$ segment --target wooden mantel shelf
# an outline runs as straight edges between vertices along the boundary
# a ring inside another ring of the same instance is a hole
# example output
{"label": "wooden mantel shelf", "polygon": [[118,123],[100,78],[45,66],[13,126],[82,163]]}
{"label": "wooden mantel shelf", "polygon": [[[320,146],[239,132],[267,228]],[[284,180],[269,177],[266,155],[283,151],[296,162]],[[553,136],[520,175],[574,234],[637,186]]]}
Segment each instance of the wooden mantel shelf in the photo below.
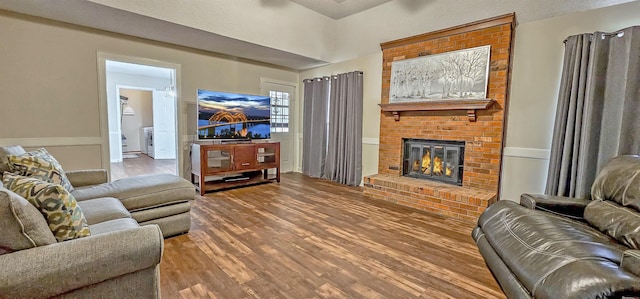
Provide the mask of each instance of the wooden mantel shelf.
{"label": "wooden mantel shelf", "polygon": [[399,121],[400,117],[400,112],[405,111],[431,111],[454,110],[467,110],[467,114],[470,122],[476,122],[476,110],[484,110],[489,108],[495,101],[491,99],[461,99],[459,100],[444,100],[420,102],[395,103],[387,104],[379,104],[383,112],[391,112],[394,116],[395,121]]}

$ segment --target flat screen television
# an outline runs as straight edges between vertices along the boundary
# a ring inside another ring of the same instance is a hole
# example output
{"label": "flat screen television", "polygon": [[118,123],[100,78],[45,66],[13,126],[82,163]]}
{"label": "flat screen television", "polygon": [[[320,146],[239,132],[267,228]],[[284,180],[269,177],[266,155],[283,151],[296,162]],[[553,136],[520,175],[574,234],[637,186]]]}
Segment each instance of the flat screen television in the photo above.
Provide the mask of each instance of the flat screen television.
{"label": "flat screen television", "polygon": [[270,139],[270,96],[264,96],[215,91],[198,89],[197,95],[198,121],[198,140],[219,139],[234,139],[239,140]]}

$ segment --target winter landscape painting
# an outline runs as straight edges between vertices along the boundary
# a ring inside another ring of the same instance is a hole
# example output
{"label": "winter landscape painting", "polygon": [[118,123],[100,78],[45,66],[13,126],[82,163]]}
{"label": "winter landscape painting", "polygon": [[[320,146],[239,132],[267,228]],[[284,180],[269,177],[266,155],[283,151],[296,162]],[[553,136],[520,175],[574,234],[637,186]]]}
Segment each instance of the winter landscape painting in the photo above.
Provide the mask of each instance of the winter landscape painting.
{"label": "winter landscape painting", "polygon": [[418,102],[440,100],[473,99],[486,99],[489,65],[490,45],[457,51],[438,54],[392,62],[389,103]]}

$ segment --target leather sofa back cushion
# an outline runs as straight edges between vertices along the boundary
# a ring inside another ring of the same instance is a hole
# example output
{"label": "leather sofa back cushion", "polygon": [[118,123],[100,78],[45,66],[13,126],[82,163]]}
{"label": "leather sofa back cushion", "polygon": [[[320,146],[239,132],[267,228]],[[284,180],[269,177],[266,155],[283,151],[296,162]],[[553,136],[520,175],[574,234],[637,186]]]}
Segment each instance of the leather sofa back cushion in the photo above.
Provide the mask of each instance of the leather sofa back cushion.
{"label": "leather sofa back cushion", "polygon": [[613,201],[623,206],[632,208],[640,212],[640,156],[634,155],[625,155],[613,159],[606,163],[602,169],[598,174],[592,186],[591,195],[593,200],[608,200]]}
{"label": "leather sofa back cushion", "polygon": [[640,249],[640,243],[640,214],[634,209],[622,206],[612,201],[595,200],[588,204],[584,213],[584,219],[593,226],[611,237],[628,246],[635,249]]}
{"label": "leather sofa back cushion", "polygon": [[24,198],[3,187],[0,187],[0,227],[2,231],[0,234],[0,254],[8,253],[25,249],[57,243],[42,214]]}

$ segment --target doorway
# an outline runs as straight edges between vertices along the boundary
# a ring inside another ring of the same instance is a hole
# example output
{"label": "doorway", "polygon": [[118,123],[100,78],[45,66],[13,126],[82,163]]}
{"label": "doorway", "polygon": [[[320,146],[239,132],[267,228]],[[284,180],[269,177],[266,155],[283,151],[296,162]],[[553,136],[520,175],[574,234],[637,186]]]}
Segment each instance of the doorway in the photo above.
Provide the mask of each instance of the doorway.
{"label": "doorway", "polygon": [[263,94],[271,97],[271,139],[280,143],[280,160],[281,172],[292,172],[294,161],[294,125],[292,122],[294,116],[290,114],[295,111],[295,96],[296,88],[294,83],[283,82],[267,79],[262,79],[261,88]]}
{"label": "doorway", "polygon": [[108,116],[110,176],[112,180],[132,176],[155,173],[163,173],[178,174],[177,140],[176,131],[177,125],[175,69],[111,60],[105,61]]}

